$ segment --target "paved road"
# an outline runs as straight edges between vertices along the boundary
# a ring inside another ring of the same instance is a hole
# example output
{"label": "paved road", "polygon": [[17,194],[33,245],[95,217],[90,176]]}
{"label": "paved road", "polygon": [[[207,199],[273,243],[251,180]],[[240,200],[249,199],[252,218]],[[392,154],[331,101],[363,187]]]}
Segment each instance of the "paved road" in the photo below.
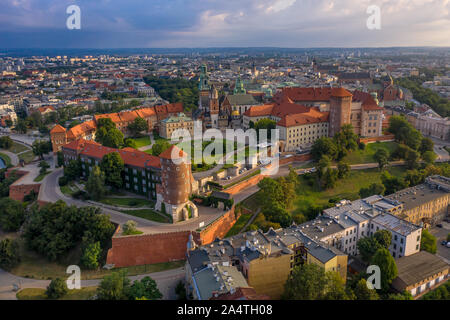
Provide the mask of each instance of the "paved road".
{"label": "paved road", "polygon": [[445,259],[447,263],[449,263],[450,265],[450,248],[441,245],[442,240],[447,240],[447,236],[450,232],[450,223],[448,223],[442,222],[443,228],[435,227],[431,228],[430,231],[437,239],[437,255]]}
{"label": "paved road", "polygon": [[[207,225],[223,214],[223,210],[199,206],[199,218],[192,219],[174,224],[160,223],[125,214],[111,209],[100,207],[103,213],[108,214],[113,222],[122,225],[128,221],[133,220],[137,222],[138,228],[140,230],[147,234],[197,230],[202,222]],[[58,180],[63,174],[63,169],[56,169],[43,180],[39,195],[39,200],[47,202],[55,202],[61,199],[69,205],[74,205],[78,207],[92,206],[92,205],[84,201],[74,199],[66,196],[61,192],[58,184]]]}
{"label": "paved road", "polygon": [[[163,295],[163,300],[171,300],[176,299],[175,288],[177,283],[185,278],[185,270],[183,266],[182,268],[173,269],[155,273],[146,274],[135,276],[129,276],[130,281],[140,280],[146,276],[149,276],[156,281],[158,288]],[[51,280],[38,280],[19,277],[0,269],[0,300],[16,300],[16,294],[13,290],[13,284],[20,284],[20,288],[46,288],[49,284]],[[101,280],[100,278],[95,280],[81,280],[81,287],[85,287],[98,286]]]}
{"label": "paved road", "polygon": [[19,159],[17,155],[9,151],[3,150],[5,149],[0,149],[0,152],[5,154],[6,155],[11,159],[11,163],[13,166],[17,166],[19,163]]}

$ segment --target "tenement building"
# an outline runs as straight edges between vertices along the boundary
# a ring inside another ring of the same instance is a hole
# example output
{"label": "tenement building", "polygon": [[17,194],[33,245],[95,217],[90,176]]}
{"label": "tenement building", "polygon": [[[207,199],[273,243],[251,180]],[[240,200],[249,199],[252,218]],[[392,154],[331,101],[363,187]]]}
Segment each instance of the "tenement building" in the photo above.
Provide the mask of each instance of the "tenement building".
{"label": "tenement building", "polygon": [[431,176],[426,179],[425,183],[410,188],[404,189],[386,197],[402,206],[402,211],[397,211],[396,215],[400,218],[415,224],[426,226],[435,224],[449,214],[448,213],[450,194],[450,179],[442,176]]}
{"label": "tenement building", "polygon": [[[188,245],[186,272],[187,289],[195,298],[200,299],[222,295],[244,286],[253,288],[257,294],[267,295],[273,299],[279,298],[283,292],[285,283],[295,266],[312,263],[321,266],[327,271],[337,272],[344,281],[346,280],[347,264],[347,255],[336,248],[313,238],[304,233],[302,229],[294,225],[289,228],[275,230],[271,229],[266,233],[259,231],[251,231],[221,240],[217,240],[210,244],[197,248],[191,239]],[[201,281],[201,276],[207,276],[215,280],[211,282]],[[241,274],[246,282],[242,282]]]}
{"label": "tenement building", "polygon": [[376,231],[383,230],[388,230],[392,235],[392,240],[389,250],[394,258],[411,255],[419,251],[422,228],[409,222],[403,220],[394,215],[402,210],[401,204],[387,198],[377,195],[354,201],[343,200],[334,207],[323,211],[323,215],[312,221],[301,226],[305,232],[317,237],[320,240],[336,247],[344,252],[354,256],[358,254],[357,242],[363,237],[372,236]]}
{"label": "tenement building", "polygon": [[131,148],[116,149],[103,146],[93,141],[80,139],[62,146],[63,157],[66,165],[73,160],[81,162],[82,174],[84,178],[88,178],[94,167],[100,165],[104,156],[111,153],[115,152],[119,154],[124,163],[124,170],[122,174],[123,184],[123,189],[133,193],[145,196],[150,200],[157,201],[156,209],[171,216],[174,222],[184,221],[198,216],[198,209],[193,203],[189,201],[189,196],[196,191],[191,171],[190,164],[180,164],[172,163],[172,150],[174,155],[178,154],[181,150],[174,146],[162,153],[159,158]]}

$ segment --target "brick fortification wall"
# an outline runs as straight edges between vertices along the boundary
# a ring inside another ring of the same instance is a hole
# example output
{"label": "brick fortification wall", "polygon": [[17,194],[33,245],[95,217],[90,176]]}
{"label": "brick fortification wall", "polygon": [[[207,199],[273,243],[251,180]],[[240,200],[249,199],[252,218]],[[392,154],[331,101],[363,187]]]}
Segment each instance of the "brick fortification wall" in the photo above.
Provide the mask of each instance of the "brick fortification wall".
{"label": "brick fortification wall", "polygon": [[28,185],[11,185],[10,188],[9,193],[9,197],[14,200],[22,202],[25,196],[29,194],[34,190],[36,194],[38,194],[40,189],[41,184],[32,184]]}
{"label": "brick fortification wall", "polygon": [[393,135],[384,135],[379,137],[361,138],[359,139],[359,143],[361,143],[362,142],[366,144],[375,142],[379,141],[382,142],[393,141],[395,140],[395,136]]}
{"label": "brick fortification wall", "polygon": [[[138,265],[150,264],[167,262],[171,261],[184,260],[186,256],[186,248],[190,233],[189,231],[179,231],[181,232],[144,235],[112,237],[112,247],[108,252],[106,264],[113,264],[117,267],[126,267]],[[194,239],[197,244],[206,244],[211,242],[218,238],[223,238],[236,221],[236,219],[233,208],[200,232],[192,232]]]}

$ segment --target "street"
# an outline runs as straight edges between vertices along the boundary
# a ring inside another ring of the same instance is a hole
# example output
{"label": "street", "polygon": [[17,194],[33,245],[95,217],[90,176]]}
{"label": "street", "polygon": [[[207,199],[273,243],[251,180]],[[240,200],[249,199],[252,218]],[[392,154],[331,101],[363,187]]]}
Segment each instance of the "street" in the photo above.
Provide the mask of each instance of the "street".
{"label": "street", "polygon": [[447,236],[450,232],[450,223],[442,222],[443,228],[435,227],[434,227],[429,230],[431,234],[435,236],[437,239],[437,255],[447,260],[448,261],[445,262],[450,263],[450,249],[445,246],[441,245],[442,240],[447,240]]}

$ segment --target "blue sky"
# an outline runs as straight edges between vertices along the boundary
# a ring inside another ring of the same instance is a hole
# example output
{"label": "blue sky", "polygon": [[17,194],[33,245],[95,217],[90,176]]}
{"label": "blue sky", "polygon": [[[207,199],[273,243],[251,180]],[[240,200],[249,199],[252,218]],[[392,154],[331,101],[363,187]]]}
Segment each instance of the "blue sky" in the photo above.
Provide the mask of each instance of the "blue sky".
{"label": "blue sky", "polygon": [[[207,47],[242,47],[267,46],[290,47],[366,47],[389,46],[450,46],[450,0],[75,0],[0,0],[0,48],[37,48],[68,48]],[[81,30],[67,30],[66,25],[66,8],[73,3],[81,8]],[[381,30],[370,30],[365,26],[369,15],[365,12],[369,6],[375,4],[381,7]]]}

